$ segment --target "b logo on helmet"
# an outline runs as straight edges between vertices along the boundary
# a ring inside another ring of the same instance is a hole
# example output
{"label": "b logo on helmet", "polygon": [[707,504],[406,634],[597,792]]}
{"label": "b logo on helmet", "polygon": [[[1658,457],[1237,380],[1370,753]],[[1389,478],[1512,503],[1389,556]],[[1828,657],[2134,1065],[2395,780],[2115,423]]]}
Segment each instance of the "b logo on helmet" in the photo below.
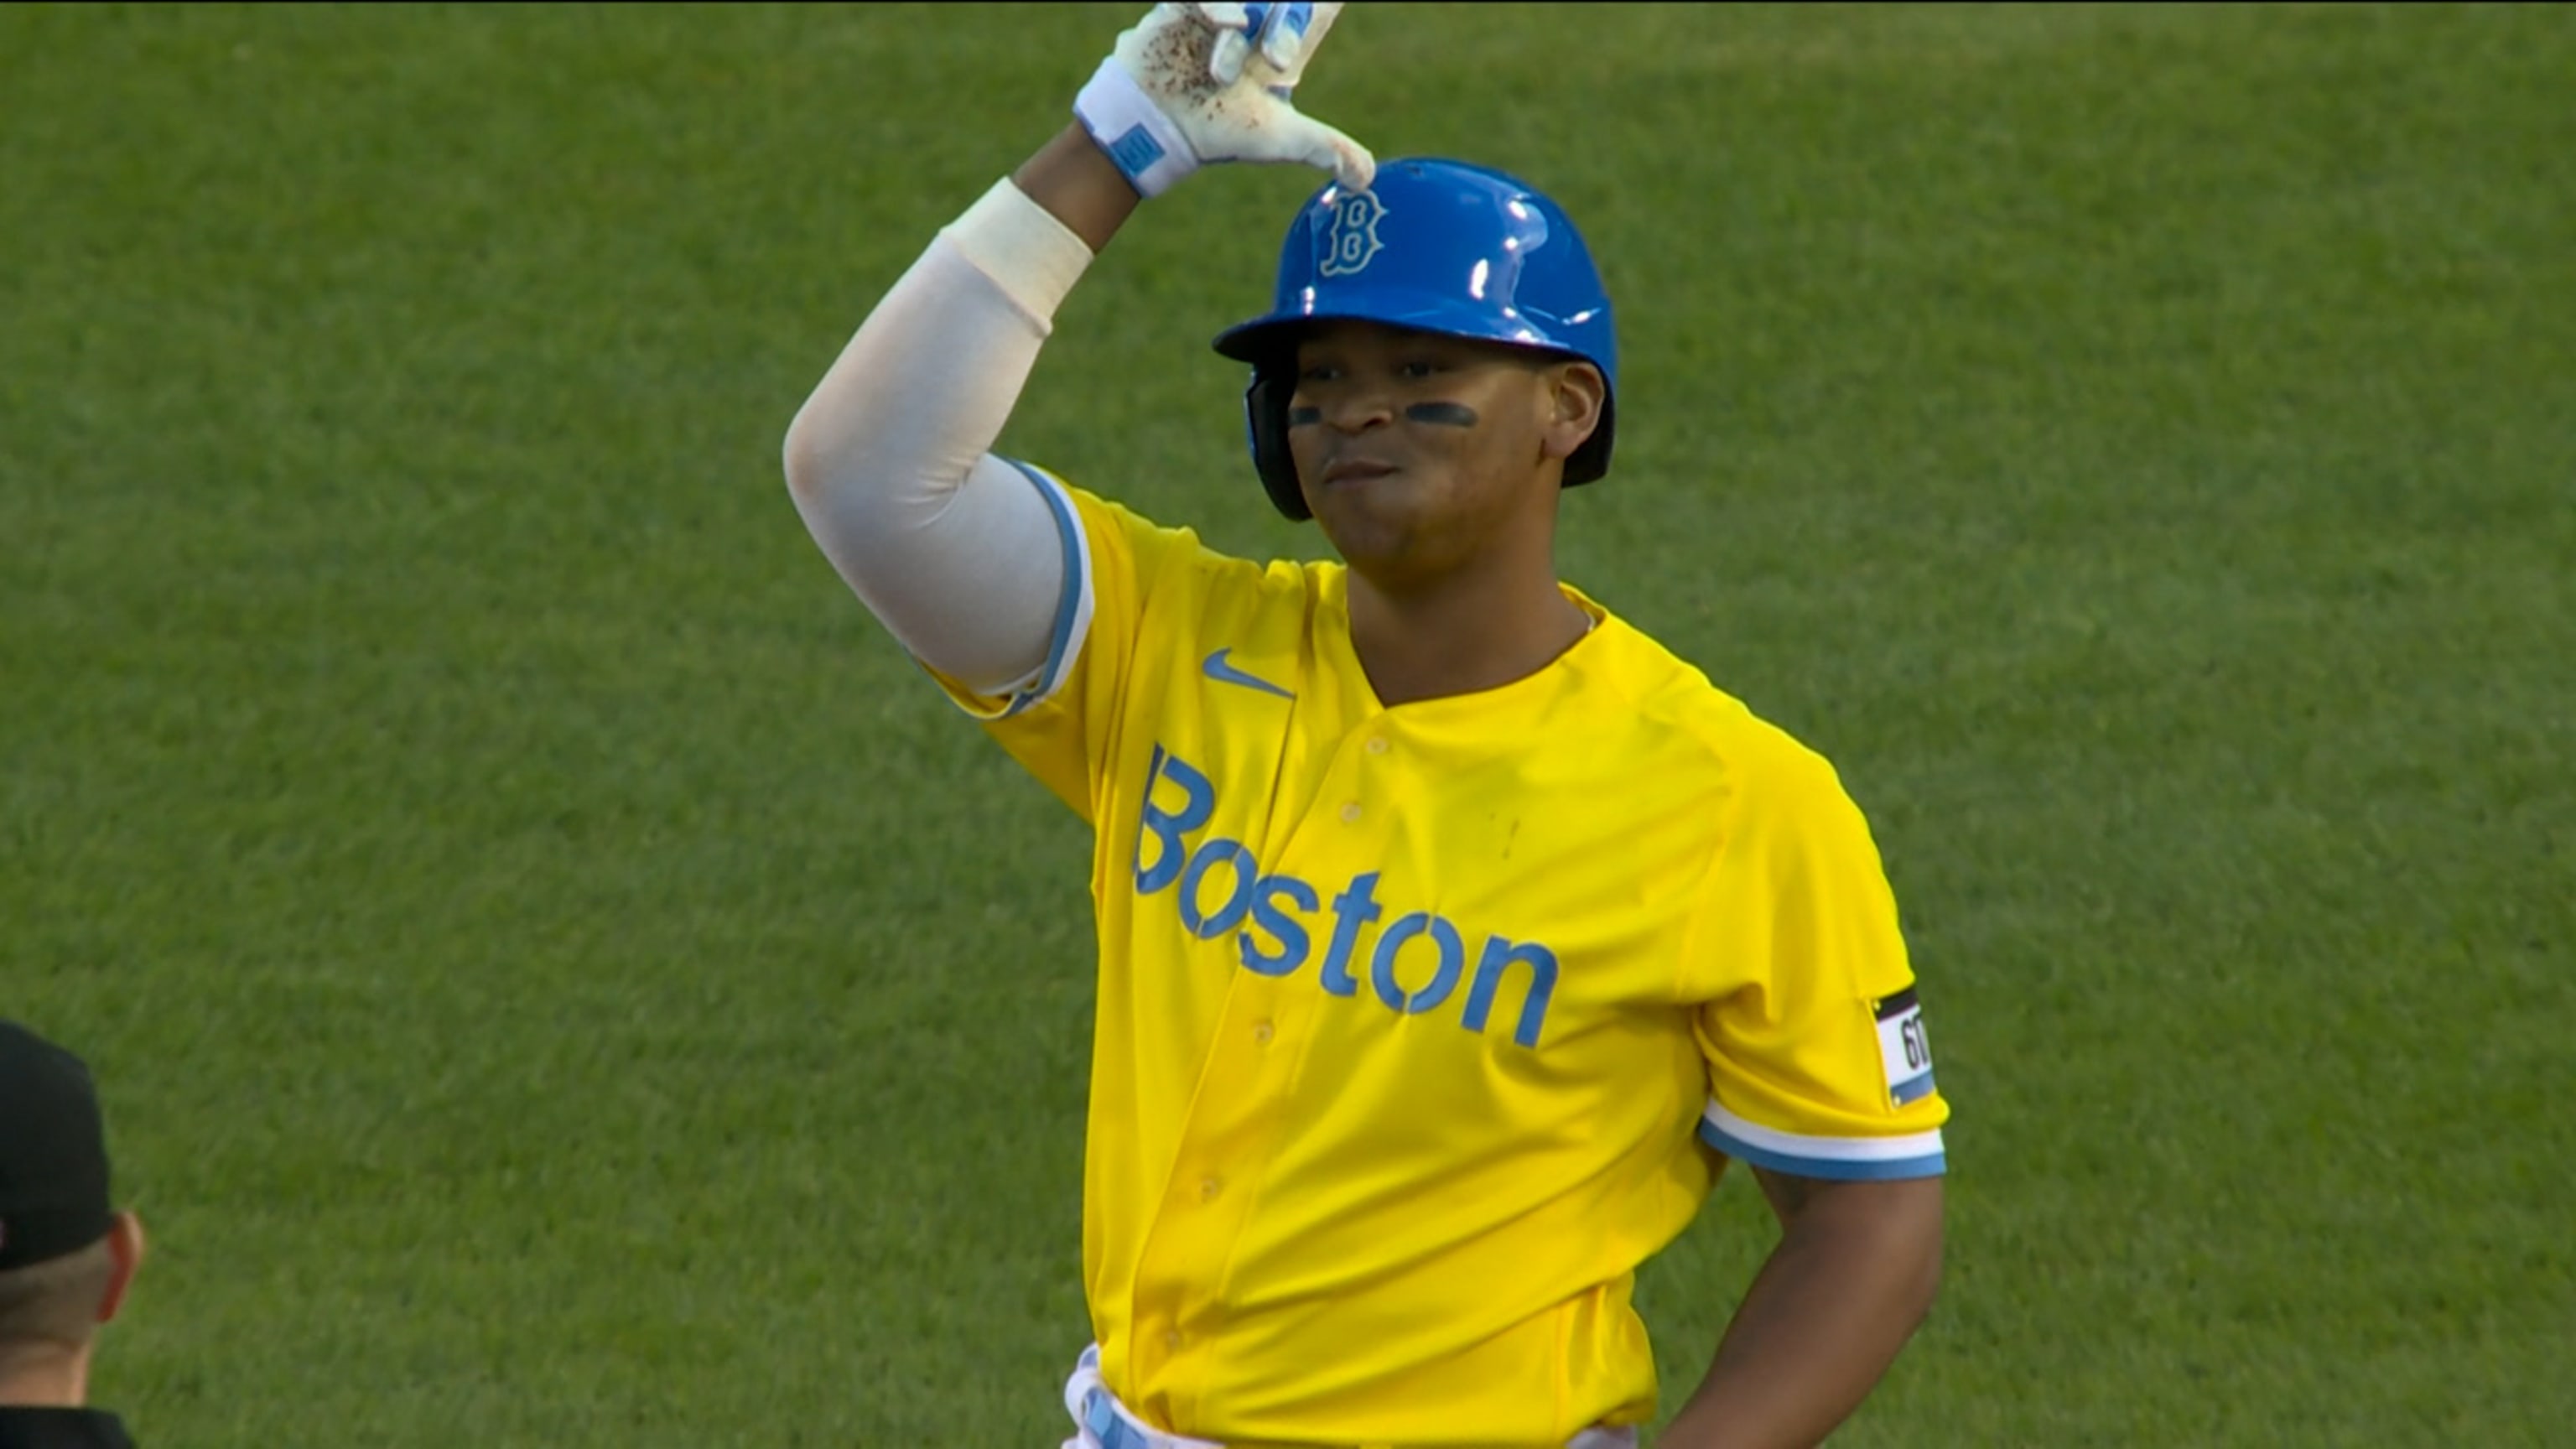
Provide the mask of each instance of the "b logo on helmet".
{"label": "b logo on helmet", "polygon": [[1376,226],[1386,213],[1384,205],[1369,191],[1350,192],[1333,203],[1333,214],[1326,239],[1325,254],[1317,267],[1321,276],[1340,277],[1357,273],[1367,267],[1383,246]]}

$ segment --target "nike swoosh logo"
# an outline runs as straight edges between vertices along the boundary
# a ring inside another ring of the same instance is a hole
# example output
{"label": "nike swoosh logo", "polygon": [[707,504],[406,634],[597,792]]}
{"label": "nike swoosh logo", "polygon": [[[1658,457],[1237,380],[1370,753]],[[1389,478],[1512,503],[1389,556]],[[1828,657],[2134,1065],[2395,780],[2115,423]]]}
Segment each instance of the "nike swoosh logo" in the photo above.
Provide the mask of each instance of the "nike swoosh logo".
{"label": "nike swoosh logo", "polygon": [[1276,684],[1240,670],[1229,662],[1230,646],[1219,648],[1206,657],[1202,666],[1204,674],[1212,680],[1250,688],[1294,700],[1292,692]]}

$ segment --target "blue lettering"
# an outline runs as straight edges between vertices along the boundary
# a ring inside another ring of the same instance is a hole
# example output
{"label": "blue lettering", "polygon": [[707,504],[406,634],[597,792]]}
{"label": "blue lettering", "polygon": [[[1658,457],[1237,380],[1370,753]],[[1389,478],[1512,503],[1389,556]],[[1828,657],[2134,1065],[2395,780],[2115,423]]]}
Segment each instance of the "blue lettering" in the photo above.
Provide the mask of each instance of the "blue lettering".
{"label": "blue lettering", "polygon": [[1514,1039],[1522,1047],[1535,1047],[1548,1008],[1559,965],[1550,949],[1535,943],[1515,943],[1496,935],[1487,937],[1461,1020],[1462,1028],[1479,1033],[1485,1029],[1502,972],[1514,964],[1526,964],[1532,969]]}
{"label": "blue lettering", "polygon": [[[1268,874],[1245,841],[1211,837],[1192,850],[1188,840],[1210,824],[1217,812],[1217,791],[1209,776],[1157,744],[1149,761],[1132,867],[1137,894],[1149,897],[1177,884],[1174,905],[1179,924],[1198,940],[1231,936],[1242,968],[1269,979],[1290,976],[1312,955],[1321,892],[1313,883],[1291,874]],[[1386,912],[1375,896],[1381,872],[1356,873],[1329,903],[1334,925],[1319,969],[1319,985],[1331,996],[1350,998],[1360,991],[1353,963],[1364,957],[1373,994],[1390,1011],[1406,1015],[1426,1014],[1447,1004],[1467,974],[1467,952],[1460,926],[1428,910],[1401,913],[1369,944],[1362,939]],[[1528,970],[1511,1040],[1524,1049],[1536,1049],[1552,1002],[1560,964],[1548,946],[1488,934],[1482,942],[1458,1021],[1463,1030],[1484,1034],[1508,974],[1517,966]],[[1398,976],[1405,950],[1426,937],[1438,957],[1426,982],[1409,992]],[[1221,867],[1230,871],[1226,888],[1209,903],[1209,877]]]}
{"label": "blue lettering", "polygon": [[1318,895],[1312,886],[1295,876],[1263,876],[1253,888],[1252,916],[1256,927],[1270,934],[1280,948],[1274,953],[1257,949],[1250,929],[1237,936],[1242,965],[1263,976],[1284,976],[1292,973],[1305,962],[1312,942],[1303,924],[1278,907],[1277,899],[1285,895],[1303,912],[1312,913],[1318,909]]}
{"label": "blue lettering", "polygon": [[[1152,895],[1178,879],[1187,857],[1181,837],[1205,825],[1215,811],[1215,792],[1208,778],[1157,744],[1149,767],[1147,787],[1142,805],[1135,859],[1136,888],[1140,895]],[[1174,780],[1182,789],[1185,803],[1178,812],[1166,812],[1154,803],[1154,786],[1162,779]],[[1161,842],[1156,860],[1149,868],[1144,861],[1145,839],[1149,834]]]}
{"label": "blue lettering", "polygon": [[[1233,930],[1250,908],[1258,866],[1250,851],[1238,842],[1220,838],[1207,841],[1194,853],[1180,878],[1177,908],[1181,923],[1196,936],[1206,940]],[[1203,917],[1199,904],[1199,889],[1209,871],[1220,863],[1231,863],[1234,869],[1234,887],[1219,910]]]}
{"label": "blue lettering", "polygon": [[1373,890],[1380,873],[1370,872],[1354,876],[1344,891],[1335,897],[1332,904],[1336,919],[1336,928],[1320,970],[1320,983],[1330,994],[1346,997],[1356,994],[1357,982],[1348,969],[1348,962],[1362,928],[1379,917],[1382,911],[1373,899]]}
{"label": "blue lettering", "polygon": [[[1392,1010],[1415,1015],[1439,1006],[1454,989],[1464,966],[1464,945],[1456,927],[1442,916],[1416,911],[1396,919],[1382,932],[1372,958],[1372,981],[1379,999]],[[1439,964],[1430,982],[1408,998],[1396,980],[1395,965],[1398,952],[1406,942],[1428,933],[1439,950]]]}

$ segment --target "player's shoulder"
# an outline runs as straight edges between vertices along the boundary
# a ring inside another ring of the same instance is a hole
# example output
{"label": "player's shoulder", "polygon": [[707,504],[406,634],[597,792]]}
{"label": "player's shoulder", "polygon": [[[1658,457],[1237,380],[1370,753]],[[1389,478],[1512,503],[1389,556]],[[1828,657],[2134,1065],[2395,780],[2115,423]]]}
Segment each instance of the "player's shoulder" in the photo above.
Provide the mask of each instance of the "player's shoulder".
{"label": "player's shoulder", "polygon": [[1673,652],[1656,638],[1612,616],[1604,631],[1606,674],[1626,698],[1640,723],[1668,738],[1671,751],[1727,795],[1743,801],[1758,797],[1776,802],[1837,800],[1845,796],[1838,770],[1824,754],[1713,681],[1703,669]]}
{"label": "player's shoulder", "polygon": [[1137,575],[1150,591],[1182,590],[1208,603],[1232,594],[1249,603],[1282,597],[1312,595],[1320,589],[1317,566],[1285,560],[1258,560],[1224,551],[1208,543],[1193,526],[1162,523],[1142,511],[1049,474],[1068,499],[1085,533],[1096,544],[1108,544],[1131,559]]}

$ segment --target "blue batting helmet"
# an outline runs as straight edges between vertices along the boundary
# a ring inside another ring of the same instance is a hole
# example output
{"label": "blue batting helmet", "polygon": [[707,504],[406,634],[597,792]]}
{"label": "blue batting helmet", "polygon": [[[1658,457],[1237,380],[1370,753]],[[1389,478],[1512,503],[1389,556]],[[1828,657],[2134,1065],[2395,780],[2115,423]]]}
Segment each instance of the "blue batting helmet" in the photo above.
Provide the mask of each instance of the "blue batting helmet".
{"label": "blue batting helmet", "polygon": [[1610,386],[1599,427],[1567,461],[1562,482],[1569,487],[1603,477],[1612,448],[1617,359],[1610,302],[1587,246],[1560,206],[1516,177],[1469,163],[1433,157],[1383,161],[1368,192],[1328,185],[1309,199],[1291,223],[1282,248],[1272,311],[1219,334],[1214,349],[1255,369],[1245,400],[1255,468],[1275,505],[1292,520],[1310,518],[1286,443],[1286,411],[1294,387],[1293,348],[1301,325],[1330,318],[1363,320],[1581,358],[1599,369]]}

